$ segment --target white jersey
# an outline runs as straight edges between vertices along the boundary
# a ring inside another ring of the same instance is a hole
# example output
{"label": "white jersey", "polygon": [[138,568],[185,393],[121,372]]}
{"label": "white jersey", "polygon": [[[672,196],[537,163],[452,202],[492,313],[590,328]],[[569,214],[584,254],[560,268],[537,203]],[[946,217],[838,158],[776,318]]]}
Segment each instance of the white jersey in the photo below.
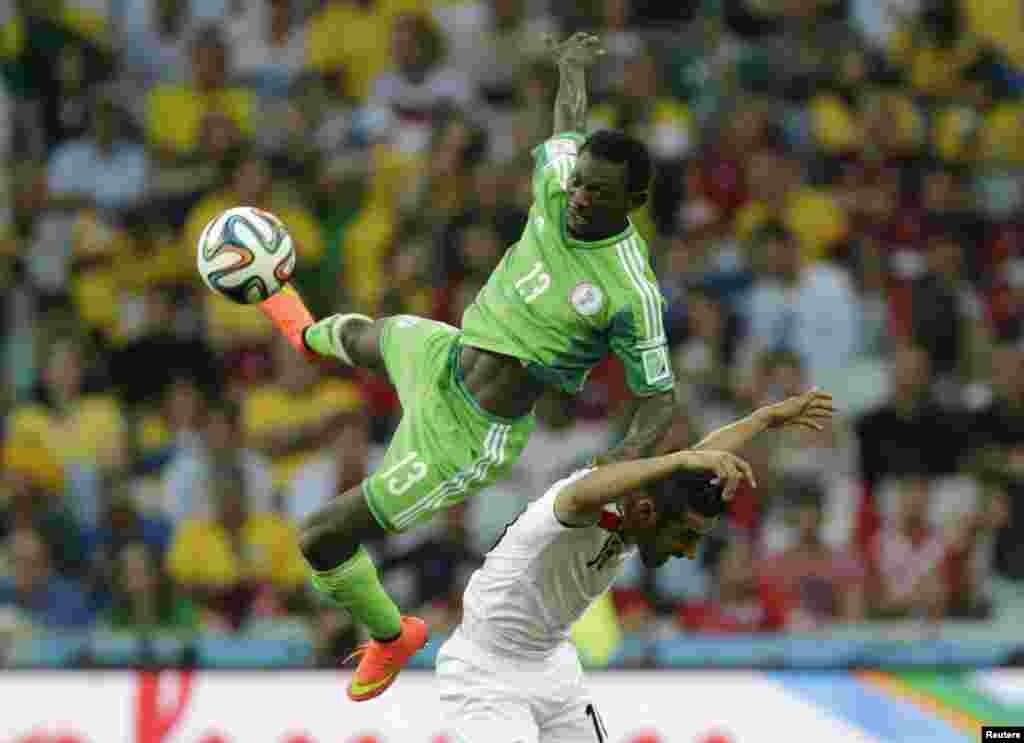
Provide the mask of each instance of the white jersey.
{"label": "white jersey", "polygon": [[558,482],[511,523],[498,543],[486,557],[485,564],[473,574],[465,591],[462,629],[468,636],[491,650],[520,657],[539,659],[549,656],[568,641],[571,627],[610,586],[621,572],[623,564],[636,548],[625,546],[617,534],[598,525],[571,526],[561,523],[554,511],[555,498],[562,489],[593,471],[586,469]]}

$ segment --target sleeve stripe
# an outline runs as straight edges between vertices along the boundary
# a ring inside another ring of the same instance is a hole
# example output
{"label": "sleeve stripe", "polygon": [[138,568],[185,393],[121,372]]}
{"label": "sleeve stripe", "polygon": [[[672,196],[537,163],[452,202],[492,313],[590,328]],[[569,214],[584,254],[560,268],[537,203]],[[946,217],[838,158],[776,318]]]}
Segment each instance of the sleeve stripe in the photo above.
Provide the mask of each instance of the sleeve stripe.
{"label": "sleeve stripe", "polygon": [[664,319],[662,309],[662,298],[660,290],[657,285],[648,278],[647,264],[640,249],[639,237],[635,235],[631,238],[627,253],[632,252],[641,284],[646,286],[651,296],[655,321],[656,333],[652,340],[665,342]]}
{"label": "sleeve stripe", "polygon": [[616,246],[623,267],[641,298],[644,311],[645,326],[644,340],[654,345],[660,345],[664,337],[663,324],[657,292],[643,274],[642,267],[643,263],[636,245],[636,235]]}
{"label": "sleeve stripe", "polygon": [[641,297],[643,310],[644,322],[644,329],[643,338],[650,339],[654,334],[654,326],[650,311],[649,299],[644,291],[637,278],[633,267],[626,254],[626,248],[629,241],[619,243],[616,247],[620,260],[635,289]]}
{"label": "sleeve stripe", "polygon": [[576,157],[572,155],[564,155],[548,162],[544,167],[555,167],[559,181],[563,189],[567,186],[568,180],[576,161]]}

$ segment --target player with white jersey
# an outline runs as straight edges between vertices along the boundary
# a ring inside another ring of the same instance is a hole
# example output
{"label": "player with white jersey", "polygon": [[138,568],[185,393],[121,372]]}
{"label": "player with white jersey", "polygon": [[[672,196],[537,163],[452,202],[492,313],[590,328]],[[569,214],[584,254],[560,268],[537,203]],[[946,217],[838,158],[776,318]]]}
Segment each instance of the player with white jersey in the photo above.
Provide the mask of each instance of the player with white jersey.
{"label": "player with white jersey", "polygon": [[627,558],[637,552],[647,566],[659,566],[672,557],[695,557],[700,539],[712,529],[741,481],[755,482],[749,465],[733,454],[763,430],[793,425],[819,430],[834,411],[831,395],[815,390],[766,407],[707,436],[691,450],[584,469],[554,485],[512,522],[465,588],[462,623],[441,649],[437,661],[442,711],[449,731],[459,743],[565,743],[605,739],[604,727],[584,685],[581,663],[570,640],[570,628],[613,583]]}

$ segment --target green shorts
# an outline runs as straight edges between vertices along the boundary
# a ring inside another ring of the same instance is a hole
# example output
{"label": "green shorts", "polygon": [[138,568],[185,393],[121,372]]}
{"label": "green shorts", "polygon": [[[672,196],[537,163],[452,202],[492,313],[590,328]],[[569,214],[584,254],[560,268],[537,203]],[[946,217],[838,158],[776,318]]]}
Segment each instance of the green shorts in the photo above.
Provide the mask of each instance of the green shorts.
{"label": "green shorts", "polygon": [[403,417],[377,470],[362,483],[365,498],[378,523],[389,532],[402,532],[432,518],[434,514],[455,505],[504,477],[520,455],[536,422],[532,414],[515,419],[505,419],[484,411],[464,386],[458,365],[461,332],[450,325],[413,316],[396,316],[388,319],[380,340],[380,350],[403,409]]}

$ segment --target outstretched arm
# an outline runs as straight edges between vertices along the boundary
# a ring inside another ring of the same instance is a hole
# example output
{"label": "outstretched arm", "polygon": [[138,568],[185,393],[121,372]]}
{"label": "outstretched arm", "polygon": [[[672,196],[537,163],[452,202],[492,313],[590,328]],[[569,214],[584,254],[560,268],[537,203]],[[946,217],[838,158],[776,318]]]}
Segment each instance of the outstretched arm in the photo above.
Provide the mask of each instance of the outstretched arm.
{"label": "outstretched arm", "polygon": [[586,86],[586,69],[604,52],[598,37],[582,32],[577,32],[561,43],[555,42],[552,36],[547,38],[548,48],[557,66],[559,74],[559,85],[554,106],[554,133],[572,132],[583,132],[586,126],[588,101]]}
{"label": "outstretched arm", "polygon": [[788,426],[798,426],[816,431],[823,430],[823,421],[831,418],[835,411],[832,395],[813,389],[801,395],[792,397],[777,403],[761,407],[743,419],[718,429],[709,434],[693,448],[697,450],[707,449],[738,452],[759,434],[770,429]]}
{"label": "outstretched arm", "polygon": [[568,521],[576,521],[582,516],[596,514],[606,505],[680,471],[712,473],[724,482],[723,497],[729,500],[743,479],[755,484],[753,473],[749,463],[728,452],[683,450],[660,456],[615,463],[601,467],[569,485],[557,495],[555,505],[556,513]]}

